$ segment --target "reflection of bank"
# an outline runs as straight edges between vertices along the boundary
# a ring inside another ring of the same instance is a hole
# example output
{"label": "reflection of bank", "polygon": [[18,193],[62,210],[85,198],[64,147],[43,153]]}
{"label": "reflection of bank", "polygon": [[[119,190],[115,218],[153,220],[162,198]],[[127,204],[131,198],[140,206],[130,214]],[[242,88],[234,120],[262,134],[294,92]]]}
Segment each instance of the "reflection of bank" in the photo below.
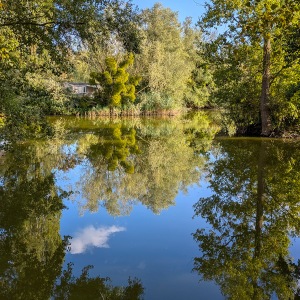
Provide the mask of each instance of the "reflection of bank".
{"label": "reflection of bank", "polygon": [[[78,155],[84,155],[87,159],[87,166],[78,183],[82,193],[81,202],[82,207],[91,211],[97,211],[101,205],[112,215],[126,215],[130,213],[133,204],[140,202],[155,213],[159,213],[175,203],[174,200],[179,191],[186,191],[189,185],[198,183],[202,173],[202,169],[207,157],[199,151],[211,143],[213,136],[209,128],[209,122],[201,122],[207,125],[192,131],[187,129],[190,124],[188,120],[184,123],[174,120],[161,122],[159,127],[155,120],[146,127],[141,126],[135,129],[127,126],[121,121],[113,123],[99,125],[95,134],[89,133],[81,137],[77,143]],[[210,133],[205,134],[206,130]],[[190,144],[193,139],[193,145]]]}
{"label": "reflection of bank", "polygon": [[263,140],[226,139],[218,141],[219,153],[209,172],[210,184],[213,195],[207,198],[201,198],[195,207],[195,213],[207,220],[211,226],[211,230],[200,229],[193,235],[203,255],[194,259],[195,270],[206,280],[213,280],[219,284],[224,295],[244,299],[270,299],[274,293],[281,299],[292,299],[297,292],[297,282],[299,278],[299,267],[292,262],[289,253],[290,233],[299,235],[300,227],[299,213],[300,209],[300,183],[294,178],[299,178],[300,168],[300,155],[298,145],[294,143],[285,143],[281,141]]}

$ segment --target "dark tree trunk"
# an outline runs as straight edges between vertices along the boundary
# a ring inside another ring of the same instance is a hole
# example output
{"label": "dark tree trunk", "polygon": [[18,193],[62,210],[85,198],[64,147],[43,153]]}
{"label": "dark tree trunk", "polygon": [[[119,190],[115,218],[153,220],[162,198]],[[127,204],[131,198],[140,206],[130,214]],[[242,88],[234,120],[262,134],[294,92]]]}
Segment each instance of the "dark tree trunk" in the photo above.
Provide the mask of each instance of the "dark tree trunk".
{"label": "dark tree trunk", "polygon": [[[265,186],[264,171],[266,160],[266,144],[262,141],[260,146],[259,153],[258,167],[257,180],[257,190],[256,209],[255,232],[255,245],[254,254],[253,258],[258,260],[261,254],[262,246],[262,233],[264,214],[264,198]],[[257,280],[254,280],[252,284],[253,284],[254,291],[252,299],[254,300],[261,299],[259,295],[261,288]]]}
{"label": "dark tree trunk", "polygon": [[255,235],[255,252],[254,256],[259,257],[261,250],[261,239],[263,223],[264,203],[265,182],[264,177],[264,171],[266,156],[265,142],[263,141],[262,141],[260,146],[259,157],[258,165],[257,184],[257,191],[256,210],[256,214]]}
{"label": "dark tree trunk", "polygon": [[271,42],[270,38],[265,38],[264,40],[263,59],[263,67],[262,88],[260,106],[261,121],[262,125],[261,134],[263,136],[268,136],[270,135],[272,131],[272,127],[270,113],[269,97],[270,85],[270,66],[271,46]]}

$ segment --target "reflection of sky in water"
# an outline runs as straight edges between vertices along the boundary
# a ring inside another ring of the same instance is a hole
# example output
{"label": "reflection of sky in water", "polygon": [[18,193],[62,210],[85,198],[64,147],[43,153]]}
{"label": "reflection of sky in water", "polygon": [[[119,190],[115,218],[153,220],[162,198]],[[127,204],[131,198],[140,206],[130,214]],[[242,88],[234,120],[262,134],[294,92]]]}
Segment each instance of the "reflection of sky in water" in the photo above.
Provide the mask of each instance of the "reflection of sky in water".
{"label": "reflection of sky in water", "polygon": [[71,248],[70,252],[73,254],[78,254],[83,253],[90,247],[105,248],[109,248],[108,241],[110,237],[113,233],[121,232],[127,230],[123,227],[114,226],[106,227],[102,227],[96,228],[93,226],[89,226],[75,233],[73,239],[72,237],[70,248]]}
{"label": "reflection of sky in water", "polygon": [[[86,212],[81,216],[77,209],[76,202],[65,201],[69,209],[64,210],[61,225],[61,235],[69,235],[73,237],[71,241],[74,249],[74,240],[78,242],[84,231],[91,236],[88,250],[80,255],[67,255],[66,262],[74,262],[75,270],[79,276],[82,268],[87,265],[95,265],[90,274],[111,277],[113,285],[126,285],[128,277],[141,279],[145,289],[145,299],[151,300],[168,299],[187,299],[191,300],[202,299],[223,299],[217,286],[210,282],[199,282],[199,275],[192,271],[193,267],[193,258],[200,254],[192,235],[200,226],[207,226],[203,220],[199,218],[193,219],[193,205],[200,197],[208,196],[208,190],[204,181],[200,187],[191,187],[188,194],[180,193],[176,199],[176,204],[156,215],[144,206],[140,204],[136,205],[129,216],[114,217],[109,215],[104,208],[100,207],[97,213]],[[104,223],[107,228],[123,229],[127,230],[112,236],[107,234],[107,240],[102,245],[109,245],[109,248],[97,247],[91,247],[91,240],[98,235],[100,241],[105,235],[98,230]],[[69,177],[74,183],[80,172],[77,167]],[[63,182],[67,187],[70,182]]]}
{"label": "reflection of sky in water", "polygon": [[[208,197],[211,193],[206,182],[201,181],[199,186],[189,187],[187,194],[179,193],[175,200],[176,204],[156,215],[149,209],[141,204],[136,205],[129,216],[114,217],[108,214],[104,208],[100,206],[98,213],[91,213],[86,211],[81,216],[76,205],[76,200],[80,201],[80,195],[75,193],[73,201],[65,201],[69,210],[64,210],[61,222],[61,234],[73,236],[71,254],[80,253],[82,255],[66,255],[66,263],[74,261],[76,276],[80,275],[81,269],[87,265],[94,265],[91,275],[107,276],[111,278],[114,285],[126,285],[128,276],[140,278],[145,289],[145,300],[151,300],[170,299],[174,300],[185,299],[191,300],[202,299],[224,299],[216,285],[211,282],[201,282],[198,274],[192,271],[194,258],[199,257],[200,253],[196,243],[191,235],[199,228],[206,228],[210,226],[200,217],[193,219],[194,211],[193,205],[202,197]],[[59,185],[63,188],[80,181],[81,166],[77,166],[66,175],[70,179],[65,181]],[[295,258],[299,258],[299,241],[297,238],[291,249],[291,255]],[[57,171],[57,178],[63,179],[65,174]],[[211,154],[210,158],[213,162],[215,159]]]}

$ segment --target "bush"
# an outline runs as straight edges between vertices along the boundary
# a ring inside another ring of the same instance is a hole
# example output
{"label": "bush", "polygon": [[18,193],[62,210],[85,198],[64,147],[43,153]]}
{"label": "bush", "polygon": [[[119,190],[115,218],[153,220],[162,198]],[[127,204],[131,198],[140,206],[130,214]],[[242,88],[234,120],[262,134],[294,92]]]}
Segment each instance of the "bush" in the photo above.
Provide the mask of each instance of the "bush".
{"label": "bush", "polygon": [[154,92],[150,93],[146,93],[141,95],[138,100],[141,111],[147,112],[148,111],[160,111],[164,110],[168,111],[175,110],[181,110],[183,107],[181,102],[167,95],[162,95],[158,93]]}

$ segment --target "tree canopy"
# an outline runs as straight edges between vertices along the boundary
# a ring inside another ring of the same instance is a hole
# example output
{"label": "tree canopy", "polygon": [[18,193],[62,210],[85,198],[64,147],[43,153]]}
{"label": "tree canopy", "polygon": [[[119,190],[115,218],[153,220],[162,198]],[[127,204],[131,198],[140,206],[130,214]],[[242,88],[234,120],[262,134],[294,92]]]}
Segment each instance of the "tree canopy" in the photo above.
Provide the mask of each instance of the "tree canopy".
{"label": "tree canopy", "polygon": [[52,58],[61,60],[65,59],[65,54],[71,49],[76,49],[77,46],[81,46],[83,42],[93,40],[97,35],[107,39],[112,31],[124,42],[125,47],[131,50],[136,50],[133,45],[137,40],[137,32],[134,24],[137,20],[135,7],[128,1],[123,1],[113,0],[109,1],[95,0],[71,0],[67,1],[55,0],[51,0],[43,1],[39,0],[31,1],[22,1],[4,0],[1,3],[0,18],[0,27],[3,31],[9,29],[13,34],[19,45],[23,51],[29,51],[31,46],[35,46],[38,54],[45,49],[50,53]]}
{"label": "tree canopy", "polygon": [[[295,62],[294,60],[298,61],[298,57],[293,57],[293,63],[288,63],[284,60],[285,52],[282,48],[285,37],[288,33],[293,31],[294,27],[299,23],[300,15],[300,8],[299,3],[295,1],[267,0],[258,1],[240,0],[233,1],[221,0],[216,0],[206,4],[207,12],[198,23],[204,30],[216,26],[223,26],[223,32],[214,43],[216,56],[218,56],[218,50],[223,52],[223,62],[225,66],[228,57],[236,58],[239,54],[244,53],[236,60],[238,69],[244,69],[243,77],[247,76],[247,65],[243,59],[248,54],[249,50],[255,49],[258,61],[251,63],[258,66],[257,71],[258,77],[254,85],[260,84],[260,90],[254,94],[250,89],[247,90],[248,94],[252,94],[255,99],[259,98],[255,105],[260,114],[259,122],[261,126],[261,135],[270,135],[279,122],[277,118],[279,114],[292,115],[291,109],[299,111],[299,104],[295,104],[287,105],[283,102],[287,99],[278,100],[273,92],[273,86],[276,86],[283,79],[280,76],[289,70],[293,72]],[[243,93],[238,101],[242,102]],[[289,106],[290,110],[283,108]],[[289,79],[293,78],[290,74]],[[240,103],[240,107],[244,104]]]}

